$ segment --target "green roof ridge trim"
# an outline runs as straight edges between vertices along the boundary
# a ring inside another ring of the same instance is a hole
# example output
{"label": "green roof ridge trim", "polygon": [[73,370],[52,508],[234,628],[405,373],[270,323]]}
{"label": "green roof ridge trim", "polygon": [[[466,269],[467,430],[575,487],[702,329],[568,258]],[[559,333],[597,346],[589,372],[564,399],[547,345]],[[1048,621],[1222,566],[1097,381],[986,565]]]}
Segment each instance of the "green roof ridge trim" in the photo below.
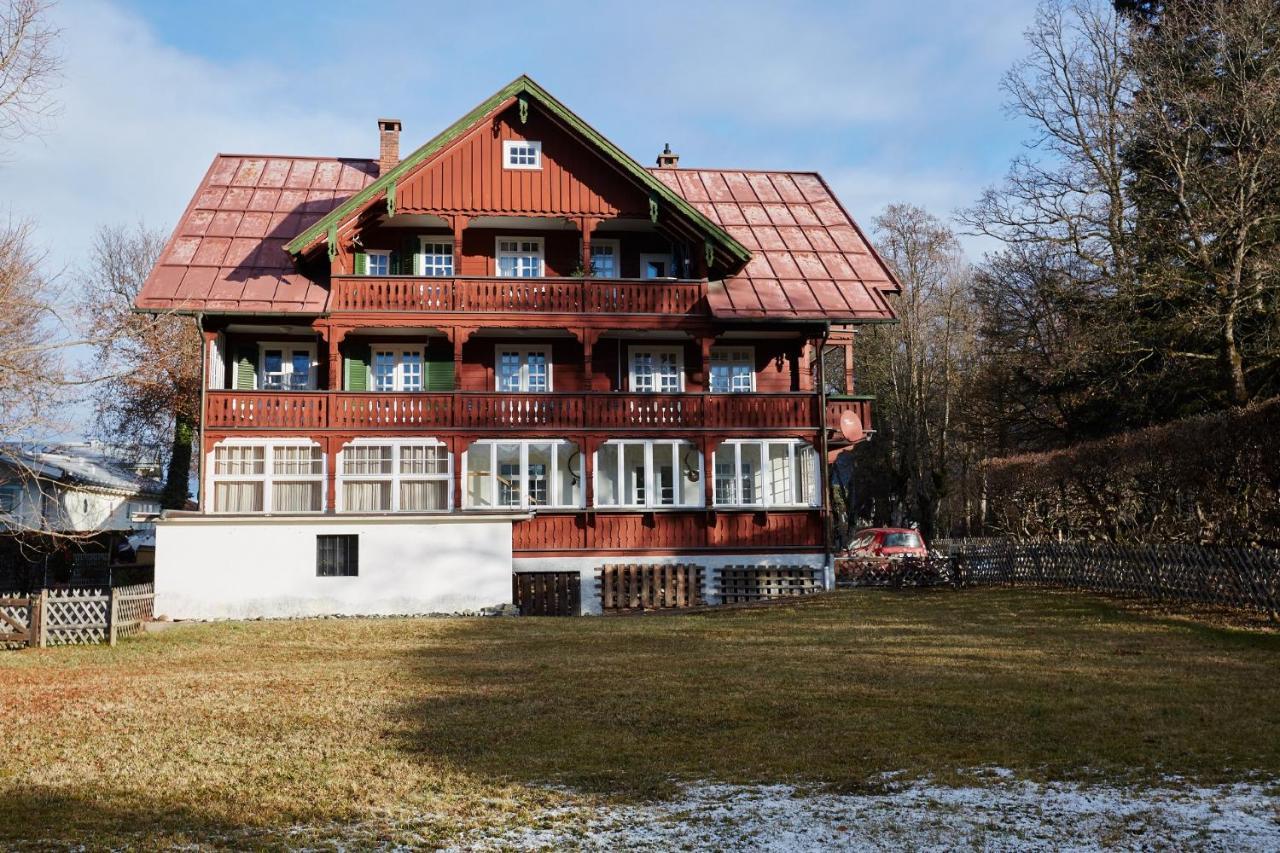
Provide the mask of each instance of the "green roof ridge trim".
{"label": "green roof ridge trim", "polygon": [[300,254],[306,247],[336,227],[340,221],[360,208],[429,157],[472,127],[497,105],[510,98],[525,93],[537,99],[553,114],[592,142],[620,167],[704,230],[729,254],[744,263],[750,260],[751,254],[743,245],[602,135],[595,130],[526,75],[521,75],[403,159],[400,163],[327,214],[287,244],[285,250],[294,255]]}

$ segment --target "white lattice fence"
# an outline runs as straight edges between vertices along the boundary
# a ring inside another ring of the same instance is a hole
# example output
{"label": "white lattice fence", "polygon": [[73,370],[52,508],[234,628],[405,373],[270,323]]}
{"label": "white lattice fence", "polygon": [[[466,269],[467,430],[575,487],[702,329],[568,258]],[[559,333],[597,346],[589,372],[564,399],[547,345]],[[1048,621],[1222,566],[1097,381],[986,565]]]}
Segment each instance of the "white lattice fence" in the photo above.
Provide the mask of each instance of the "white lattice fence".
{"label": "white lattice fence", "polygon": [[130,636],[141,632],[145,623],[154,617],[154,584],[147,583],[124,587],[119,587],[112,590],[114,605],[112,624],[113,633],[117,637]]}
{"label": "white lattice fence", "polygon": [[110,590],[67,589],[63,590],[47,590],[44,601],[44,640],[46,645],[70,645],[103,643],[109,641]]}

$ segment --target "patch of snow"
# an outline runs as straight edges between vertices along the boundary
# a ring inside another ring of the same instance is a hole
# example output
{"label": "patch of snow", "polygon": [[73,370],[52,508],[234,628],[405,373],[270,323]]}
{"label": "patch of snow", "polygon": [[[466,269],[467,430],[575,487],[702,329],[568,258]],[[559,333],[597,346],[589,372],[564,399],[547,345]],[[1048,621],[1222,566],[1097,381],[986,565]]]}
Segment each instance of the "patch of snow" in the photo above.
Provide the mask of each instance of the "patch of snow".
{"label": "patch of snow", "polygon": [[1046,849],[1079,851],[1173,849],[1252,851],[1280,850],[1280,799],[1266,785],[1247,783],[1210,787],[1178,786],[1175,780],[1158,789],[1021,782],[1000,768],[986,768],[989,785],[950,788],[926,782],[898,784],[888,780],[885,793],[833,794],[784,785],[749,786],[701,784],[686,787],[681,795],[669,801],[622,805],[600,804],[546,809],[531,826],[499,832],[476,832],[459,839],[454,850],[757,850],[766,851],[908,849],[924,851],[978,848],[985,850]]}

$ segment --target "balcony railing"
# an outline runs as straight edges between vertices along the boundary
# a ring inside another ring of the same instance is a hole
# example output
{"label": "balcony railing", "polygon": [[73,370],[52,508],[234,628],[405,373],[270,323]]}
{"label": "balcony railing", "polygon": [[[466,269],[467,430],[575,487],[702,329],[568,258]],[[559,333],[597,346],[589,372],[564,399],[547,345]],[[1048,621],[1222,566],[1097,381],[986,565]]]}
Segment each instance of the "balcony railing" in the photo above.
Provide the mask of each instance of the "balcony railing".
{"label": "balcony railing", "polygon": [[709,313],[706,304],[706,282],[699,280],[652,279],[542,278],[469,278],[335,276],[332,280],[328,311],[333,312],[374,313],[382,312],[545,313],[578,313],[700,315]]}
{"label": "balcony railing", "polygon": [[826,405],[826,426],[830,429],[839,431],[841,415],[847,411],[852,411],[859,415],[863,430],[872,430],[871,413],[871,399],[855,397],[837,397],[828,399]]}
{"label": "balcony railing", "polygon": [[819,428],[816,398],[814,394],[632,394],[601,392],[520,394],[477,392],[422,393],[363,393],[340,391],[298,393],[259,391],[208,391],[206,425],[214,429],[307,429],[382,430],[441,428],[472,430],[547,429],[574,428],[620,430],[691,429]]}

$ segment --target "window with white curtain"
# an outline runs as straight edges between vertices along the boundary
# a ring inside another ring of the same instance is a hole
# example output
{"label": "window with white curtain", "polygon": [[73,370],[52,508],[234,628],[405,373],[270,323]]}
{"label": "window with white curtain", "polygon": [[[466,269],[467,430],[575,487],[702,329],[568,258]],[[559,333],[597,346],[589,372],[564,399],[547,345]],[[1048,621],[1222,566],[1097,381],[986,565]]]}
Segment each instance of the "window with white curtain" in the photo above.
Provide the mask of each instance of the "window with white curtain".
{"label": "window with white curtain", "polygon": [[577,444],[566,440],[519,440],[515,441],[479,441],[469,447],[465,455],[465,502],[468,509],[535,508],[577,508],[582,506],[582,458]]}
{"label": "window with white curtain", "polygon": [[435,440],[376,444],[358,442],[346,445],[342,450],[338,468],[339,512],[421,512],[446,511],[450,509],[451,457],[444,443]]}
{"label": "window with white curtain", "polygon": [[545,347],[527,347],[498,345],[495,352],[495,364],[496,390],[500,392],[522,392],[535,393],[551,391],[551,362],[549,349]]}
{"label": "window with white curtain", "polygon": [[795,439],[772,440],[730,440],[723,443],[715,450],[712,466],[714,481],[714,502],[718,506],[799,507],[819,505],[816,451],[810,445]]}
{"label": "window with white curtain", "polygon": [[297,513],[321,512],[324,508],[324,487],[325,465],[323,450],[316,444],[263,442],[256,444],[230,444],[214,447],[210,481],[213,501],[212,511],[216,513],[251,513],[264,512]]}
{"label": "window with white curtain", "polygon": [[749,393],[755,391],[754,351],[749,347],[731,348],[716,347],[711,350],[710,377],[710,392],[715,393]]}
{"label": "window with white curtain", "polygon": [[421,265],[421,275],[429,277],[452,277],[454,273],[454,247],[452,241],[439,241],[422,238],[419,256]]}
{"label": "window with white curtain", "polygon": [[497,275],[501,277],[540,277],[544,275],[544,242],[542,237],[499,237],[496,244]]}
{"label": "window with white curtain", "polygon": [[684,390],[683,369],[683,348],[678,346],[631,346],[630,351],[630,360],[629,383],[631,391],[638,393],[680,393]]}
{"label": "window with white curtain", "polygon": [[595,505],[603,507],[657,507],[702,506],[703,500],[701,454],[691,442],[659,440],[615,440],[601,445],[595,456]]}
{"label": "window with white curtain", "polygon": [[374,391],[390,391],[413,392],[422,390],[423,366],[423,350],[419,347],[376,347],[373,351],[373,361]]}

